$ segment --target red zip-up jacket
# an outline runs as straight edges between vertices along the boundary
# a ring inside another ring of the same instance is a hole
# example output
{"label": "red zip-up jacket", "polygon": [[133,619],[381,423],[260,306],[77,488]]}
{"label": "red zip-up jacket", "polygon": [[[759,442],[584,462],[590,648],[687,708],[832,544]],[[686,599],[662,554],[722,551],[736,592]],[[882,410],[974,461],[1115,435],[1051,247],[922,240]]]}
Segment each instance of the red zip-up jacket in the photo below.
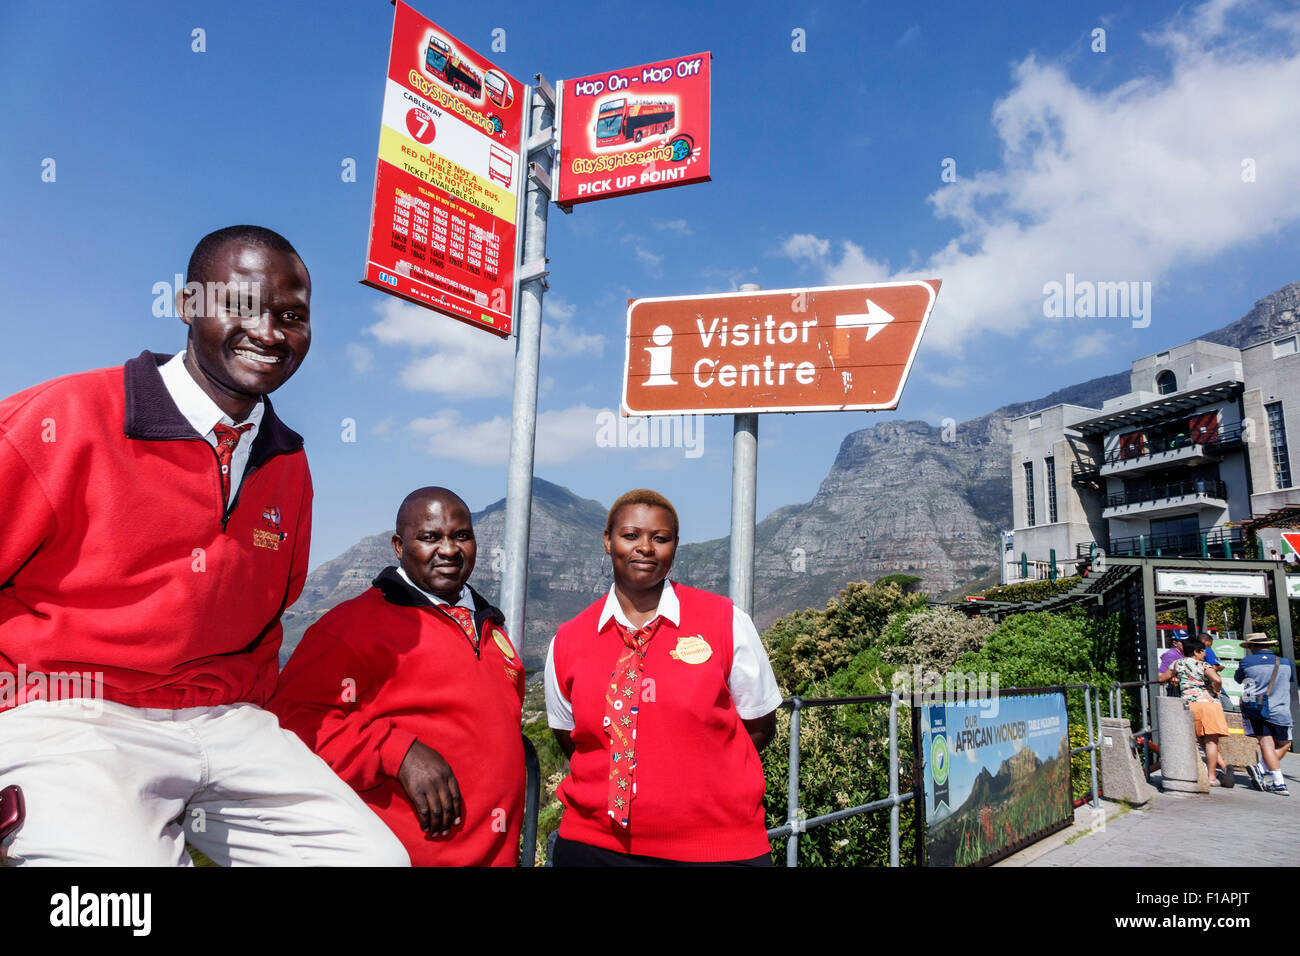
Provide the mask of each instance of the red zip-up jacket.
{"label": "red zip-up jacket", "polygon": [[[377,577],[371,590],[334,608],[309,629],[287,663],[269,709],[337,772],[401,840],[415,866],[515,865],[523,819],[525,772],[520,720],[525,668],[504,631],[504,615],[472,590],[478,653],[453,618],[404,581],[391,566]],[[442,754],[456,777],[463,804],[462,822],[445,837],[426,837],[397,773],[416,739]]]}
{"label": "red zip-up jacket", "polygon": [[173,708],[267,701],[276,684],[282,613],[301,593],[308,566],[312,487],[301,437],[278,421],[268,401],[236,498],[225,508],[216,450],[185,420],[168,393],[157,368],[170,357],[145,352],[121,367],[72,375],[36,385],[0,403],[0,711],[33,698],[97,697],[136,707]]}

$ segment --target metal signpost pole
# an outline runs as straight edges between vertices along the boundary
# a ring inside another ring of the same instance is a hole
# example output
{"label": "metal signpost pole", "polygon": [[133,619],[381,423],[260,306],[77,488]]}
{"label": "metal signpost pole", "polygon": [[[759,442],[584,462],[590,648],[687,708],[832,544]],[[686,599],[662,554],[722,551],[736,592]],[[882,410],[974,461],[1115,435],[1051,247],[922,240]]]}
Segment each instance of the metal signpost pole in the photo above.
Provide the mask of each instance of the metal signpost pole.
{"label": "metal signpost pole", "polygon": [[528,159],[522,260],[517,269],[520,291],[504,537],[504,562],[500,600],[506,619],[508,635],[521,652],[524,645],[523,623],[525,610],[534,458],[543,292],[546,288],[546,229],[550,196],[551,146],[554,141],[554,93],[539,73],[536,86],[528,91],[526,107],[530,117],[524,151]]}
{"label": "metal signpost pole", "polygon": [[[758,417],[756,413],[733,415],[733,451],[732,506],[730,544],[729,594],[734,604],[747,614],[753,614],[754,545],[756,514],[757,447]],[[740,292],[757,292],[762,288],[753,282],[740,285]]]}

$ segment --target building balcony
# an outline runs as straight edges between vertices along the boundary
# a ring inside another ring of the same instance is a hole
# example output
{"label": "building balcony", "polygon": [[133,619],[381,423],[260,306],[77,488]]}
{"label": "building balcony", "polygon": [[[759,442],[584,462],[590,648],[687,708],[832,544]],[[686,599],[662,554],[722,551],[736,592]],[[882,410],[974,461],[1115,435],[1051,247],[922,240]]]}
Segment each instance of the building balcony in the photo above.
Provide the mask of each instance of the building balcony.
{"label": "building balcony", "polygon": [[1195,441],[1191,435],[1184,433],[1154,437],[1140,446],[1115,447],[1105,456],[1098,469],[1101,476],[1136,474],[1190,461],[1219,461],[1226,453],[1243,448],[1243,425],[1238,423],[1212,433],[1209,440]]}
{"label": "building balcony", "polygon": [[1182,481],[1150,486],[1133,492],[1121,492],[1108,495],[1102,517],[1106,519],[1128,517],[1140,514],[1155,517],[1165,514],[1185,513],[1188,509],[1199,510],[1222,510],[1227,508],[1227,493],[1225,484],[1221,480],[1207,479],[1188,479]]}
{"label": "building balcony", "polygon": [[1017,584],[1035,581],[1050,581],[1073,573],[1073,565],[1067,570],[1064,564],[1058,560],[1055,565],[1048,561],[1022,559],[1018,561],[1007,562],[1004,566],[1005,574],[1005,585]]}
{"label": "building balcony", "polygon": [[[1110,556],[1133,557],[1145,556],[1229,558],[1243,555],[1245,548],[1245,533],[1241,527],[1219,527],[1192,534],[1169,534],[1141,535],[1112,539],[1108,547],[1100,548]],[[1092,558],[1095,554],[1096,545],[1078,544],[1076,550],[1076,556],[1081,559]]]}

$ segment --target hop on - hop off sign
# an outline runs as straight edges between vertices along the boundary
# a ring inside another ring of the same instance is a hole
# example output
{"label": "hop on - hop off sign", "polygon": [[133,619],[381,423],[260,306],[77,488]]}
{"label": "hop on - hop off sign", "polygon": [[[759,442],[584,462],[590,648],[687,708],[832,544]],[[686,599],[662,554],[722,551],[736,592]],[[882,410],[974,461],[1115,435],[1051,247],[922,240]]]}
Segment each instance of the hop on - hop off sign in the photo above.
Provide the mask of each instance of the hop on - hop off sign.
{"label": "hop on - hop off sign", "polygon": [[555,199],[561,206],[710,180],[710,53],[706,52],[560,82],[559,125],[561,132]]}
{"label": "hop on - hop off sign", "polygon": [[848,286],[637,299],[629,303],[622,411],[626,416],[894,409],[899,401],[941,282],[930,279]]}

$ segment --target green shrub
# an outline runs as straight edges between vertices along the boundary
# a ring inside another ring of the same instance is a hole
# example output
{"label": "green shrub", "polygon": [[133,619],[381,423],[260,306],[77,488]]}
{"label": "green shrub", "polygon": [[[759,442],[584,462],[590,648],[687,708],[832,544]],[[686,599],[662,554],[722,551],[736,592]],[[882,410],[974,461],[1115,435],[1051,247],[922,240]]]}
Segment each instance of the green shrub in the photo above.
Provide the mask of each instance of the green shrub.
{"label": "green shrub", "polygon": [[873,585],[854,583],[845,588],[836,599],[829,601],[824,611],[804,610],[779,619],[762,636],[779,685],[785,693],[809,697],[809,687],[815,682],[828,680],[835,672],[848,665],[859,652],[874,642],[890,616],[899,610],[924,608],[926,601],[925,595],[905,595],[896,584]]}
{"label": "green shrub", "polygon": [[883,576],[874,582],[875,587],[888,584],[892,584],[900,588],[904,594],[912,594],[918,591],[923,580],[920,576],[899,573]]}
{"label": "green shrub", "polygon": [[997,626],[988,618],[971,618],[949,607],[934,607],[911,613],[898,612],[891,619],[886,632],[893,630],[896,621],[901,620],[897,628],[903,640],[882,649],[881,656],[885,662],[909,671],[916,668],[941,674],[950,671],[963,655],[979,650]]}
{"label": "green shrub", "polygon": [[[801,713],[799,805],[804,820],[856,806],[889,796],[888,704],[864,704],[808,708]],[[798,861],[799,866],[888,866],[890,812],[887,808],[814,828],[799,836]],[[788,815],[789,713],[783,710],[778,716],[778,734],[763,754],[766,783],[765,803],[768,827],[785,825]],[[910,790],[912,747],[909,711],[904,706],[898,714],[900,793]],[[913,801],[900,807],[900,862],[907,866],[915,857]],[[773,858],[776,865],[785,865],[786,840],[773,840]],[[841,696],[828,684],[813,684],[808,696]]]}
{"label": "green shrub", "polygon": [[1028,602],[1045,600],[1070,590],[1083,579],[1078,576],[1058,578],[1055,582],[1045,580],[1024,582],[992,588],[986,591],[983,596],[987,601]]}

